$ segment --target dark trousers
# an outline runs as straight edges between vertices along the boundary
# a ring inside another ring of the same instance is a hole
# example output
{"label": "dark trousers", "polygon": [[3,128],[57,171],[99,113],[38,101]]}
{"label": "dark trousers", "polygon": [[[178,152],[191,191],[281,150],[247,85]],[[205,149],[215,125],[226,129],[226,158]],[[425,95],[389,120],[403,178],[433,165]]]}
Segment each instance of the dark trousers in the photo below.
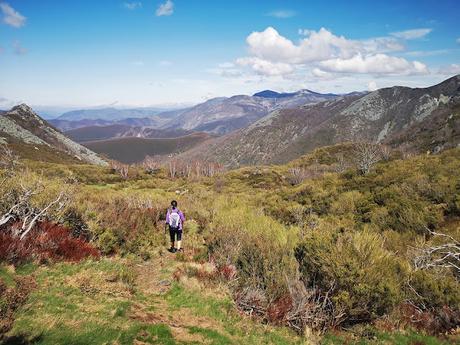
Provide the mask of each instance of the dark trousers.
{"label": "dark trousers", "polygon": [[170,238],[171,242],[180,241],[182,240],[182,229],[176,228],[170,226],[169,228]]}

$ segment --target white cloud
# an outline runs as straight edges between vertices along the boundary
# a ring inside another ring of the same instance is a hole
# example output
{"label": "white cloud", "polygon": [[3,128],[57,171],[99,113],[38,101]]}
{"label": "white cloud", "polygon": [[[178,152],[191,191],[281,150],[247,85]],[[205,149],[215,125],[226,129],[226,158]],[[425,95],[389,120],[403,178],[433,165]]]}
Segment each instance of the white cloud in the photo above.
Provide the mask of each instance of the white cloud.
{"label": "white cloud", "polygon": [[142,8],[142,2],[141,2],[135,1],[137,2],[125,2],[123,3],[123,7],[129,10],[135,10],[139,8]]}
{"label": "white cloud", "polygon": [[377,84],[375,81],[370,81],[368,84],[368,90],[370,91],[374,91],[378,89]]}
{"label": "white cloud", "polygon": [[297,13],[295,11],[289,10],[275,10],[277,11],[273,11],[267,14],[269,16],[282,19],[290,18],[296,16]]}
{"label": "white cloud", "polygon": [[299,34],[306,36],[296,43],[280,34],[274,27],[268,27],[264,31],[251,33],[247,38],[248,49],[251,56],[236,60],[239,66],[250,66],[256,73],[269,76],[276,75],[291,75],[295,70],[299,71],[309,66],[312,75],[318,78],[329,78],[328,72],[388,75],[406,75],[425,74],[429,73],[427,66],[417,61],[409,61],[403,58],[389,55],[386,53],[404,51],[404,46],[401,41],[394,37],[380,37],[363,40],[351,40],[344,37],[335,35],[329,30],[322,28],[318,31],[300,29]]}
{"label": "white cloud", "polygon": [[17,40],[13,42],[13,52],[17,55],[24,55],[28,53],[28,50],[21,45],[19,41],[18,42]]}
{"label": "white cloud", "polygon": [[460,37],[456,39],[456,41],[459,45],[460,44]]}
{"label": "white cloud", "polygon": [[421,28],[419,29],[415,29],[402,31],[396,32],[391,33],[392,36],[402,39],[407,40],[412,40],[422,38],[429,34],[433,30],[430,28]]}
{"label": "white cloud", "polygon": [[391,37],[376,37],[378,38],[373,38],[365,40],[358,41],[358,46],[360,43],[362,49],[368,53],[381,53],[396,52],[403,51],[405,48],[404,44],[399,40],[395,38]]}
{"label": "white cloud", "polygon": [[305,37],[297,44],[281,35],[273,27],[269,27],[261,32],[253,32],[247,38],[250,53],[260,58],[271,61],[279,61],[293,63],[305,63],[324,60],[332,58],[350,58],[359,53],[379,53],[404,50],[404,46],[394,38],[389,37],[385,37],[362,40],[350,40],[342,36],[338,36],[323,27],[319,31],[309,30],[299,30]]}
{"label": "white cloud", "polygon": [[159,5],[156,11],[156,16],[169,16],[173,14],[174,10],[174,5],[172,1],[171,0],[167,0],[166,2]]}
{"label": "white cloud", "polygon": [[0,2],[0,9],[3,15],[3,22],[6,24],[16,28],[19,28],[25,25],[26,21],[26,17],[22,15],[11,7],[8,3],[4,2]]}
{"label": "white cloud", "polygon": [[318,68],[314,68],[311,73],[312,73],[313,76],[320,79],[330,79],[334,78],[334,74],[324,71]]}
{"label": "white cloud", "polygon": [[454,51],[454,49],[441,49],[437,50],[417,51],[410,51],[403,54],[407,56],[417,57],[436,56],[441,55],[448,54]]}
{"label": "white cloud", "polygon": [[[368,52],[384,52],[401,51],[405,49],[404,44],[398,39],[394,37],[376,37],[371,39],[359,40],[346,40],[352,42],[355,46],[365,50]],[[316,31],[307,29],[299,29],[298,34],[302,36],[309,36],[316,33]],[[328,31],[327,29],[321,28],[320,32],[324,30]]]}
{"label": "white cloud", "polygon": [[369,55],[365,56],[358,54],[348,59],[337,58],[319,62],[321,67],[327,71],[343,73],[377,74],[400,75],[405,75],[428,74],[429,72],[427,66],[420,62],[416,61],[410,62],[403,58],[395,57],[382,54]]}
{"label": "white cloud", "polygon": [[252,70],[258,74],[268,76],[273,76],[286,75],[291,73],[295,70],[290,64],[278,62],[272,62],[255,57],[247,57],[243,58],[240,58],[236,61],[238,65],[250,67]]}
{"label": "white cloud", "polygon": [[440,67],[438,71],[438,73],[444,75],[448,75],[450,76],[460,74],[460,64],[451,64],[449,65]]}
{"label": "white cloud", "polygon": [[140,60],[135,60],[137,61],[133,61],[130,63],[134,66],[136,66],[141,67],[145,65],[144,61]]}

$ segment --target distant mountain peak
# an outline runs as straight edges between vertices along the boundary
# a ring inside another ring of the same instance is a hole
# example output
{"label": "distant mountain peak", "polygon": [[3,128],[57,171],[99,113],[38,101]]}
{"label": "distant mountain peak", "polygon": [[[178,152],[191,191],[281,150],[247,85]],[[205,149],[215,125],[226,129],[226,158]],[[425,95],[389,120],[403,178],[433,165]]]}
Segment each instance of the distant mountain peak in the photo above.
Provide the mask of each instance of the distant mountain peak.
{"label": "distant mountain peak", "polygon": [[34,111],[31,107],[24,103],[23,104],[17,105],[12,108],[9,112],[11,114],[17,114],[22,117],[30,117],[39,118],[39,117]]}
{"label": "distant mountain peak", "polygon": [[13,107],[10,111],[11,112],[16,111],[20,111],[25,112],[34,113],[33,109],[31,107],[24,103],[17,105]]}
{"label": "distant mountain peak", "polygon": [[44,120],[29,106],[27,104],[23,103],[24,104],[17,105],[13,107],[9,112],[8,110],[8,115],[11,117],[15,117],[22,121],[27,122],[29,122],[31,126],[37,125],[41,126],[45,124]]}
{"label": "distant mountain peak", "polygon": [[253,96],[255,97],[270,98],[282,98],[292,96],[296,93],[280,93],[275,91],[269,90],[265,90],[254,94]]}
{"label": "distant mountain peak", "polygon": [[265,90],[254,94],[253,96],[255,97],[259,97],[273,99],[284,98],[298,96],[338,96],[338,95],[331,93],[324,94],[307,89],[302,89],[300,90],[295,92],[281,93],[271,90]]}
{"label": "distant mountain peak", "polygon": [[[107,165],[107,163],[90,150],[72,141],[41,118],[32,108],[25,104],[21,104],[14,107],[9,111],[4,112],[0,118],[0,135],[21,145],[34,145],[34,150],[40,150],[37,146],[41,146],[50,151],[57,154],[65,154],[69,156],[88,163],[102,165]],[[30,151],[30,146],[26,149]]]}

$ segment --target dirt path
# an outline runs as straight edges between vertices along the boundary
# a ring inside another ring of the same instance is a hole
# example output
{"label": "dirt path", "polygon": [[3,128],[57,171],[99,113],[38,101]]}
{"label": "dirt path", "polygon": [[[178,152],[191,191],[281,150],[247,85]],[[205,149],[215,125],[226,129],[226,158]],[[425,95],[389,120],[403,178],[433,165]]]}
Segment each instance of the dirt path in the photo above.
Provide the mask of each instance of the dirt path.
{"label": "dirt path", "polygon": [[165,296],[174,284],[174,272],[185,264],[176,260],[175,254],[166,252],[165,254],[157,258],[144,263],[135,265],[136,277],[136,286],[142,294],[155,301],[153,310],[147,305],[137,303],[132,309],[131,318],[147,323],[158,324],[165,324],[169,326],[175,339],[179,341],[190,342],[206,343],[206,339],[202,335],[190,332],[191,328],[196,327],[215,330],[223,332],[221,323],[211,318],[201,316],[197,316],[193,311],[186,307],[173,310],[169,306]]}

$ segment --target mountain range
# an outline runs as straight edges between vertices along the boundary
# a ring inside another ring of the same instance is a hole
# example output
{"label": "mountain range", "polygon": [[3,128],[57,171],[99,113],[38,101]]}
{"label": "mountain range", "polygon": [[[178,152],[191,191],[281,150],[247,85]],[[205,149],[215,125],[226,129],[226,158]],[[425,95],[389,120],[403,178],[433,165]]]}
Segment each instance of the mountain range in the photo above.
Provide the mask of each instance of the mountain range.
{"label": "mountain range", "polygon": [[[198,159],[218,162],[231,168],[247,165],[284,163],[299,157],[319,147],[354,141],[365,141],[385,144],[395,148],[403,146],[418,152],[436,152],[460,145],[460,74],[437,85],[426,88],[413,88],[398,86],[367,92],[342,95],[330,94],[320,94],[307,90],[290,93],[278,93],[268,89],[250,96],[241,95],[216,98],[190,108],[160,113],[147,117],[136,117],[108,119],[98,119],[94,112],[89,120],[81,117],[88,112],[80,112],[75,120],[68,114],[50,123],[39,117],[31,108],[24,104],[0,113],[0,140],[7,142],[30,159],[40,153],[95,164],[107,164],[98,154],[129,163],[141,162],[146,155],[178,156],[188,160]],[[54,127],[52,123],[64,126],[67,130],[63,133]]]}
{"label": "mountain range", "polygon": [[334,94],[322,94],[307,90],[302,90],[290,93],[282,93],[266,90],[252,96],[240,95],[214,98],[192,107],[159,112],[155,109],[148,108],[134,109],[118,109],[110,108],[79,110],[68,112],[49,122],[64,131],[91,126],[109,126],[115,124],[120,124],[132,126],[141,126],[159,129],[194,131],[200,131],[215,134],[222,135],[247,126],[276,109],[295,107],[302,105],[315,103],[338,97]]}
{"label": "mountain range", "polygon": [[204,143],[182,156],[188,159],[198,159],[216,160],[231,168],[243,165],[278,163],[286,162],[309,152],[318,147],[349,141],[367,141],[386,144],[396,147],[403,144],[414,149],[435,152],[448,148],[458,146],[460,142],[460,74],[429,88],[390,87],[364,94],[354,94],[338,97],[322,102],[293,108],[276,110],[247,127]]}

